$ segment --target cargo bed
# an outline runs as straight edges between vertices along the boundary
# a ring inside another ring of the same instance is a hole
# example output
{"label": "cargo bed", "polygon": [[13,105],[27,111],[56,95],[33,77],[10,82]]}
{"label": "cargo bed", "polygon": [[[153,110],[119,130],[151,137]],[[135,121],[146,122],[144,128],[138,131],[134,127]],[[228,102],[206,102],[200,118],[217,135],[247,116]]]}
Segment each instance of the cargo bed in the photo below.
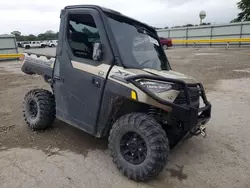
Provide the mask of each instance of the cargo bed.
{"label": "cargo bed", "polygon": [[53,56],[46,55],[33,53],[24,53],[24,58],[21,69],[23,72],[30,75],[35,74],[43,76],[46,81],[47,81],[52,78],[54,63],[56,58]]}

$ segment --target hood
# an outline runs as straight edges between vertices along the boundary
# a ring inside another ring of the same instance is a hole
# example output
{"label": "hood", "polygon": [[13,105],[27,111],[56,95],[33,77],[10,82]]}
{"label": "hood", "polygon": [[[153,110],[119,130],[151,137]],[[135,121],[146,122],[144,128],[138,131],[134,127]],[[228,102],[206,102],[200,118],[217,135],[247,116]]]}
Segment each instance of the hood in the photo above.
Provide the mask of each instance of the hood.
{"label": "hood", "polygon": [[112,70],[110,75],[112,75],[112,71],[115,74],[117,71],[120,75],[120,71],[121,71],[130,75],[137,75],[141,74],[152,75],[156,75],[161,76],[167,78],[178,79],[183,81],[187,83],[198,83],[198,81],[192,77],[186,75],[175,71],[169,70],[160,71],[152,69],[135,69],[125,68],[125,69],[120,67],[114,66]]}
{"label": "hood", "polygon": [[178,79],[186,82],[187,83],[197,83],[198,81],[192,77],[186,75],[181,73],[170,70],[166,71],[168,70],[160,71],[152,69],[143,69],[145,72],[160,76],[167,78]]}

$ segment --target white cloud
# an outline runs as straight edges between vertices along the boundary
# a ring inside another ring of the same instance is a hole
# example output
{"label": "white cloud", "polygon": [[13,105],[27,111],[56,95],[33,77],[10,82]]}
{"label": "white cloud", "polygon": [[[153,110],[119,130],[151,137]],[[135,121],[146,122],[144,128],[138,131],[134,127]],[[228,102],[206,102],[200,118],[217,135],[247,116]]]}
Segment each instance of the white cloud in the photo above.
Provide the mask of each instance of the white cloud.
{"label": "white cloud", "polygon": [[56,1],[48,0],[21,0],[23,1],[15,0],[9,0],[0,2],[0,21],[1,25],[0,29],[0,33],[9,33],[14,30],[18,30],[25,34],[45,32],[47,30],[52,30],[57,31],[59,26],[59,18],[60,10],[67,5],[82,4],[96,4],[122,12],[124,14],[139,20],[153,26],[160,27],[179,25],[183,25],[189,23],[195,24],[199,23],[199,13],[202,9],[207,12],[207,17],[205,18],[205,22],[218,23],[226,23],[235,18],[238,12],[236,4],[237,0],[158,0],[125,0],[73,0],[69,1],[65,0]]}

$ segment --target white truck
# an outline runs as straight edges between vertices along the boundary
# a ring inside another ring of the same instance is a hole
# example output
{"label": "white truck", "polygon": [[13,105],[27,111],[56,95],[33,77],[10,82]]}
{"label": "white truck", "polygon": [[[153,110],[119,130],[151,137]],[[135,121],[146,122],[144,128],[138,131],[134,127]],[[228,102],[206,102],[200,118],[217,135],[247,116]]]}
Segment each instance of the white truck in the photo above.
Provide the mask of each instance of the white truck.
{"label": "white truck", "polygon": [[22,47],[26,49],[35,48],[45,48],[46,47],[46,43],[45,42],[35,41],[30,41],[28,42],[24,42],[22,45]]}
{"label": "white truck", "polygon": [[47,42],[47,46],[50,47],[56,47],[58,44],[58,40],[50,40]]}

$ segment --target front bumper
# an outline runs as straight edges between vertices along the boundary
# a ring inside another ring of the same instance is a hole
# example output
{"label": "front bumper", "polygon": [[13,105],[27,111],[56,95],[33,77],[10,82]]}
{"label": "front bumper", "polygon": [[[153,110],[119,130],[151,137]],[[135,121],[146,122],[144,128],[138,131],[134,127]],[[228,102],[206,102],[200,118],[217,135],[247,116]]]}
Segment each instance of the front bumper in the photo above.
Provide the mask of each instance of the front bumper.
{"label": "front bumper", "polygon": [[[182,122],[185,131],[190,131],[191,133],[195,130],[199,129],[202,125],[204,125],[208,122],[211,117],[211,105],[209,101],[207,99],[203,86],[201,83],[192,84],[188,84],[181,80],[162,77],[161,76],[147,75],[136,75],[134,76],[130,76],[126,78],[125,77],[126,81],[130,82],[148,95],[155,100],[161,104],[166,105],[172,107],[172,111],[171,113],[176,116],[177,116],[179,121]],[[146,79],[162,81],[168,82],[180,85],[182,88],[184,92],[185,98],[185,104],[180,105],[160,98],[152,92],[147,89],[144,87],[138,82],[135,80],[140,80],[142,79]],[[189,87],[196,87],[199,91],[199,96],[202,100],[204,104],[203,108],[192,104],[189,89]]]}

